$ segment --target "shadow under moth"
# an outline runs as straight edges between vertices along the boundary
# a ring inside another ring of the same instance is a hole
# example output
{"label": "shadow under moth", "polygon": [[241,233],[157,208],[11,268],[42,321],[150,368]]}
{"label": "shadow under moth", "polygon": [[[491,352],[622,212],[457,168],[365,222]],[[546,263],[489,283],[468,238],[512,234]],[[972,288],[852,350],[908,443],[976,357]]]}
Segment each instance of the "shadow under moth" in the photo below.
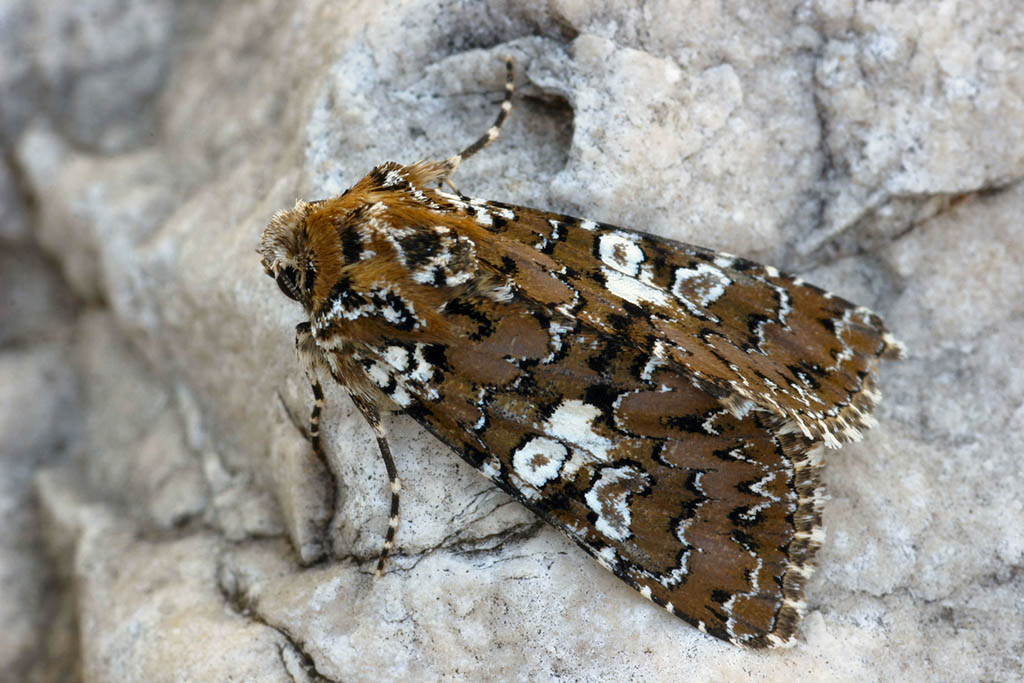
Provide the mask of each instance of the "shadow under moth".
{"label": "shadow under moth", "polygon": [[318,422],[324,402],[320,378],[328,375],[344,387],[376,434],[392,490],[390,520],[376,572],[382,573],[398,527],[400,483],[380,418],[381,409],[401,409],[506,492],[562,532],[643,596],[711,635],[745,646],[776,646],[792,642],[804,608],[804,589],[822,538],[821,447],[837,448],[874,423],[870,413],[880,396],[874,379],[880,358],[898,358],[902,349],[875,314],[795,277],[736,256],[594,221],[460,195],[449,179],[462,162],[496,139],[511,108],[514,69],[508,60],[505,98],[494,126],[465,150],[444,160],[380,164],[341,196],[297,204],[272,216],[258,247],[265,271],[309,316],[297,329],[296,346],[315,398],[310,423],[312,447],[322,459]]}

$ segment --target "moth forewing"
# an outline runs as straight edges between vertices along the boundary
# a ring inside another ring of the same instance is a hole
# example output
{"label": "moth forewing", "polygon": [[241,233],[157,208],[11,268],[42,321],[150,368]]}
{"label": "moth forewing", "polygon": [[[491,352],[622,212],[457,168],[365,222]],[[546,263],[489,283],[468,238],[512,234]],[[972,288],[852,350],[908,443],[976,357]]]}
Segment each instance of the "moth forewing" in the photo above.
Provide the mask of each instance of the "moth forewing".
{"label": "moth forewing", "polygon": [[391,512],[377,571],[381,572],[397,531],[400,484],[379,415],[385,405],[400,408],[520,502],[562,531],[645,597],[710,634],[738,644],[759,647],[791,643],[802,615],[806,582],[821,539],[820,449],[859,437],[878,398],[875,379],[879,358],[896,357],[900,348],[876,315],[801,280],[738,257],[584,219],[443,192],[437,189],[463,161],[494,140],[511,107],[512,70],[509,62],[507,92],[495,125],[462,152],[442,161],[379,165],[340,197],[297,205],[274,216],[260,243],[264,269],[310,316],[297,333],[299,356],[313,386],[312,442],[319,456],[320,378],[328,374],[346,388],[375,433],[392,486]]}

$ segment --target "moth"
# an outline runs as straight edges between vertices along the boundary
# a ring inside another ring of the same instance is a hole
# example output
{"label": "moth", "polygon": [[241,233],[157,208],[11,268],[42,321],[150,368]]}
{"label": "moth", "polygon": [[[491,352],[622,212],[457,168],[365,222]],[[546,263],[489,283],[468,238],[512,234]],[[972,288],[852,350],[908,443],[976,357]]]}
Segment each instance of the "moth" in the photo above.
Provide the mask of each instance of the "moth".
{"label": "moth", "polygon": [[736,256],[615,226],[440,190],[462,162],[495,140],[512,107],[513,66],[508,60],[504,99],[495,123],[468,148],[444,160],[380,164],[341,196],[297,203],[272,217],[258,247],[264,270],[309,316],[296,330],[296,348],[315,397],[310,422],[312,449],[322,458],[319,424],[324,401],[320,379],[329,376],[342,385],[374,431],[392,488],[390,518],[376,573],[382,573],[398,527],[400,482],[381,420],[381,410],[402,410],[506,492],[566,535],[643,596],[713,636],[754,648],[791,643],[804,609],[804,589],[822,538],[822,447],[838,448],[872,425],[879,360],[900,357],[901,347],[874,313],[783,272]]}

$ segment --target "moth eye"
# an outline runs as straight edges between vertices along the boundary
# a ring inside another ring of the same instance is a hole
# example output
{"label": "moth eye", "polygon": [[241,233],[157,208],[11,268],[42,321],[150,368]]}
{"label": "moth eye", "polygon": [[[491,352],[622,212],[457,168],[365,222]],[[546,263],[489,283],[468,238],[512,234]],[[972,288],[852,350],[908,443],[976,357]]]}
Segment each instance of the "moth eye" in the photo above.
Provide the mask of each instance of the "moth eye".
{"label": "moth eye", "polygon": [[288,266],[279,271],[275,279],[279,287],[284,294],[295,301],[301,301],[297,281],[297,271],[292,267]]}

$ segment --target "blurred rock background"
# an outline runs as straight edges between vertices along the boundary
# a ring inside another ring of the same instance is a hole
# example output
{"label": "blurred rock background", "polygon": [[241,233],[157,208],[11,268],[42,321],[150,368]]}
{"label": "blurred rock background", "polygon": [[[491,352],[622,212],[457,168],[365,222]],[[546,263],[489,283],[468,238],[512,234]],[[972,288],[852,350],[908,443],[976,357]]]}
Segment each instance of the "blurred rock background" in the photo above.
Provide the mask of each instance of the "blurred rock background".
{"label": "blurred rock background", "polygon": [[[0,673],[17,681],[474,679],[589,680],[900,680],[1010,680],[1024,677],[1024,224],[1024,14],[1015,0],[874,2],[843,0],[618,3],[553,0],[544,3],[133,0],[0,0]],[[269,215],[293,201],[339,193],[378,162],[448,155],[488,126],[500,96],[504,55],[516,58],[520,96],[501,141],[459,171],[463,192],[617,223],[774,263],[880,312],[913,355],[883,368],[880,427],[829,459],[828,540],[812,583],[803,643],[786,652],[749,653],[718,642],[660,612],[492,487],[404,416],[387,420],[406,491],[398,551],[385,579],[370,579],[386,521],[386,479],[370,435],[340,390],[330,389],[326,441],[341,486],[336,510],[301,432],[310,401],[292,352],[292,330],[300,314],[263,275],[253,249]]]}

